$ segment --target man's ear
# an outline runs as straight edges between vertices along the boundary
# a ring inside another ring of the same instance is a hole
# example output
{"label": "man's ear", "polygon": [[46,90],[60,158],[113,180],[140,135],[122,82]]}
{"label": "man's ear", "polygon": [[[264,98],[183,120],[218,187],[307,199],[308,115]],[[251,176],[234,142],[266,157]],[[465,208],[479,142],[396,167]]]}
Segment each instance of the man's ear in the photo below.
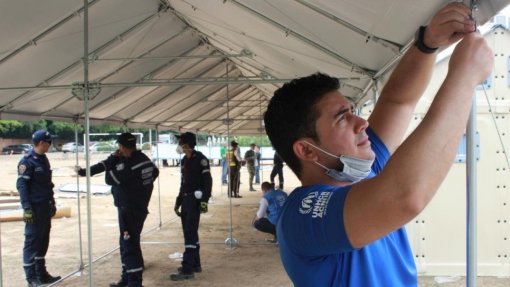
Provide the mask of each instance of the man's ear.
{"label": "man's ear", "polygon": [[318,160],[318,156],[315,149],[309,144],[304,140],[297,140],[293,145],[293,150],[297,158],[304,161],[316,161]]}

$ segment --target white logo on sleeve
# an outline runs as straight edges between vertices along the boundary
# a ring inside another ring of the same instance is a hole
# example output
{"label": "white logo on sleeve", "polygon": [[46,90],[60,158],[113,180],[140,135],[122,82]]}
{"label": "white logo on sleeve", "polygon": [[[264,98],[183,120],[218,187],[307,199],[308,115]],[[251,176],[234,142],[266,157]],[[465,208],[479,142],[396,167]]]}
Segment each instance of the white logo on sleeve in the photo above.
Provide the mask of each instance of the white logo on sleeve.
{"label": "white logo on sleeve", "polygon": [[327,212],[327,206],[332,194],[332,192],[322,192],[317,199],[313,208],[312,217],[312,218],[316,218],[318,217],[322,218]]}
{"label": "white logo on sleeve", "polygon": [[312,214],[312,218],[322,218],[327,212],[327,206],[331,197],[332,192],[324,192],[320,193],[316,191],[308,194],[302,201],[299,210],[300,214]]}
{"label": "white logo on sleeve", "polygon": [[318,193],[317,191],[309,193],[301,202],[301,207],[299,208],[299,212],[302,214],[309,214],[312,210],[312,205]]}

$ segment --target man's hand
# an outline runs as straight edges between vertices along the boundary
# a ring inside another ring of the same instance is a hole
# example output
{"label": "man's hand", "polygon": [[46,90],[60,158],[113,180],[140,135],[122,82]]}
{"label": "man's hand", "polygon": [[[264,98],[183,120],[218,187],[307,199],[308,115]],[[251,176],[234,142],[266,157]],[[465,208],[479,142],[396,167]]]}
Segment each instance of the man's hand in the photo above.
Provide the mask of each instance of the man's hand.
{"label": "man's hand", "polygon": [[470,18],[471,11],[469,7],[459,2],[454,2],[447,5],[438,12],[436,14],[432,19],[426,29],[424,37],[424,43],[427,47],[436,48],[451,45],[464,37],[465,35],[475,31],[475,21]]}
{"label": "man's hand", "polygon": [[467,87],[473,88],[478,84],[483,82],[491,73],[493,66],[494,58],[492,50],[488,47],[487,43],[480,33],[476,32],[466,36],[455,48],[451,56],[449,64],[449,71],[447,77],[453,81],[461,81]]}
{"label": "man's hand", "polygon": [[206,202],[201,202],[200,205],[200,213],[207,213],[208,211],[208,203]]}
{"label": "man's hand", "polygon": [[86,169],[82,168],[78,168],[80,169],[77,169],[77,174],[82,177],[86,176]]}
{"label": "man's hand", "polygon": [[26,208],[28,209],[24,209],[23,216],[23,221],[28,224],[32,224],[34,221],[34,216],[33,212],[31,208]]}
{"label": "man's hand", "polygon": [[174,210],[175,214],[180,217],[181,217],[180,206],[181,205],[175,205]]}

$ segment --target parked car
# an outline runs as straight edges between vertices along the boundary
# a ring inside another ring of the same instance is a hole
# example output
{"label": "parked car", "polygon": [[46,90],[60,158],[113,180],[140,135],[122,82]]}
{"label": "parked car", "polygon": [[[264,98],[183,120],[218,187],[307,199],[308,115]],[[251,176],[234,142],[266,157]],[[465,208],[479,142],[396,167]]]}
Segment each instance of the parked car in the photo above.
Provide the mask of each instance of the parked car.
{"label": "parked car", "polygon": [[116,146],[114,143],[108,142],[91,142],[89,145],[89,151],[92,152],[111,152],[115,151],[117,147]]}
{"label": "parked car", "polygon": [[66,153],[67,152],[72,152],[74,153],[79,152],[83,152],[84,150],[84,146],[78,143],[72,142],[68,142],[70,143],[64,143],[66,144],[62,145],[62,152]]}
{"label": "parked car", "polygon": [[12,144],[14,145],[9,145],[5,146],[2,150],[2,154],[22,154],[27,153],[33,149],[32,145],[28,144]]}

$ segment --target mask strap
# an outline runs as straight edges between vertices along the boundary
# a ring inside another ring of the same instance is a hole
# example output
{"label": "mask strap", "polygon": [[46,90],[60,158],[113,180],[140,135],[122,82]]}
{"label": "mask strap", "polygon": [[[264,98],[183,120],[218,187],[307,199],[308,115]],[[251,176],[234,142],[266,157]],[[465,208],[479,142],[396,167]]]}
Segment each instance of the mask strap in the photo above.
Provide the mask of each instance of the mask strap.
{"label": "mask strap", "polygon": [[331,170],[317,161],[314,161],[314,163],[315,163],[326,170],[326,171]]}
{"label": "mask strap", "polygon": [[304,141],[307,143],[317,149],[328,155],[332,157],[338,158],[338,156],[332,154],[318,147],[313,144],[308,142],[309,141]]}

